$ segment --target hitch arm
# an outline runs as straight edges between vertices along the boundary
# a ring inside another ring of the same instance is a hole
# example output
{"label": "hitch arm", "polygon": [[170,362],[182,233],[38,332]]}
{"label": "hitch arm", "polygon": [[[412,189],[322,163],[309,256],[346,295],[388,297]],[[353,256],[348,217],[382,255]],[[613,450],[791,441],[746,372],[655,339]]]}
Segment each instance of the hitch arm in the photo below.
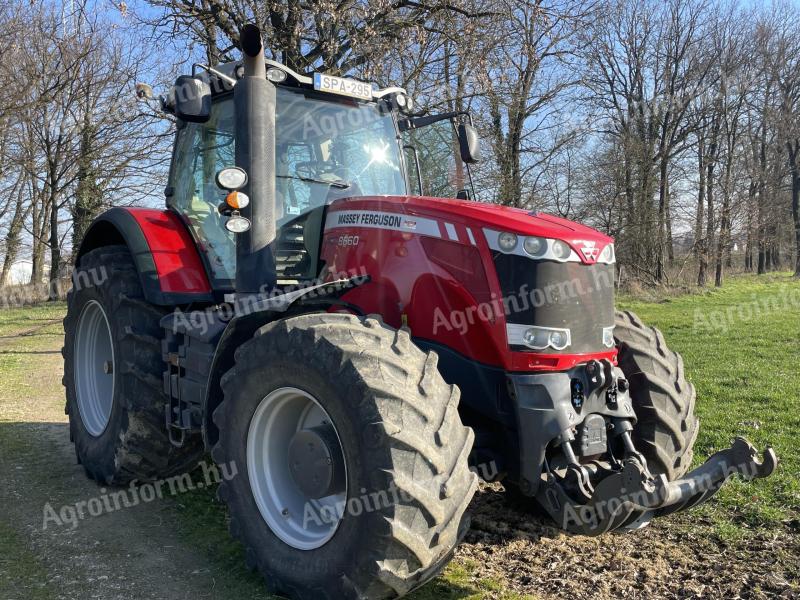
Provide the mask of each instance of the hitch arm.
{"label": "hitch arm", "polygon": [[552,474],[548,474],[546,483],[540,487],[536,497],[555,521],[570,532],[591,536],[649,521],[653,516],[662,516],[696,506],[713,496],[731,476],[738,474],[746,480],[767,477],[773,473],[778,463],[777,457],[771,446],[765,449],[762,460],[758,460],[758,450],[744,438],[737,437],[731,447],[712,455],[705,463],[682,478],[671,482],[663,475],[652,477],[641,463],[634,459],[626,460],[622,469],[608,476],[597,485],[590,500],[584,504],[574,503]]}

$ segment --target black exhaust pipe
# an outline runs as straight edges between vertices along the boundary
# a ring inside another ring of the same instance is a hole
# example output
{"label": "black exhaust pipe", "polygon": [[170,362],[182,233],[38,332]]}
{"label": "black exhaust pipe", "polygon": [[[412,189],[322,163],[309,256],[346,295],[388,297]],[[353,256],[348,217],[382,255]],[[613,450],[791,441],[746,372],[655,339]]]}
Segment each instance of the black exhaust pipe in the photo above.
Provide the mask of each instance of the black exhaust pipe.
{"label": "black exhaust pipe", "polygon": [[250,204],[241,213],[251,221],[252,225],[249,231],[237,235],[236,294],[249,294],[272,291],[276,284],[275,260],[270,245],[276,237],[275,210],[275,143],[276,87],[266,79],[266,68],[263,44],[260,29],[249,23],[240,30],[240,44],[243,54],[243,77],[238,80],[234,88],[234,99],[236,115],[236,164],[248,173],[248,184],[244,190],[250,198]]}

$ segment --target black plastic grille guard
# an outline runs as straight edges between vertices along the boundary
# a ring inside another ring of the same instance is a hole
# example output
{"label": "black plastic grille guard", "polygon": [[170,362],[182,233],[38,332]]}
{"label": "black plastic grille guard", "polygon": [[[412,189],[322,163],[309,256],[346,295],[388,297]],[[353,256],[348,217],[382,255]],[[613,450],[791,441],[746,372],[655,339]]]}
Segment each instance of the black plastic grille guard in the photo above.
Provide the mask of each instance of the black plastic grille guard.
{"label": "black plastic grille guard", "polygon": [[760,461],[755,447],[744,438],[737,437],[731,447],[712,455],[705,463],[682,478],[671,482],[663,475],[651,477],[644,466],[634,457],[626,459],[621,470],[615,472],[598,483],[590,500],[585,504],[577,504],[567,494],[552,474],[546,475],[547,479],[539,488],[537,498],[553,519],[564,529],[572,533],[594,536],[620,528],[638,528],[654,517],[663,516],[699,505],[714,495],[731,476],[738,474],[746,480],[769,477],[777,467],[778,459],[772,448],[767,446]]}

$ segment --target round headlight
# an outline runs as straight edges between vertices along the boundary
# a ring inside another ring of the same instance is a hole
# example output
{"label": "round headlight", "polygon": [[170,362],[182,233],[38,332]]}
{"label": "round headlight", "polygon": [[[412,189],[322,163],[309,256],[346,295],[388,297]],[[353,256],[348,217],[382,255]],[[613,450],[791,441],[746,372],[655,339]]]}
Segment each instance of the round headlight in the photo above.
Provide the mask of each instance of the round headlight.
{"label": "round headlight", "polygon": [[518,242],[518,238],[516,234],[508,232],[501,232],[498,237],[498,245],[502,251],[508,253],[513,251],[516,247]]}
{"label": "round headlight", "polygon": [[227,190],[237,190],[243,187],[247,184],[248,178],[247,173],[242,169],[238,167],[229,167],[221,170],[217,173],[216,178],[217,185],[221,188]]}
{"label": "round headlight", "polygon": [[529,237],[524,240],[524,250],[529,254],[533,256],[540,256],[545,253],[547,248],[547,244],[545,240],[541,238],[535,237]]}
{"label": "round headlight", "polygon": [[524,332],[523,337],[523,342],[529,346],[535,346],[536,340],[536,331],[533,329],[529,329]]}
{"label": "round headlight", "polygon": [[233,214],[228,220],[225,224],[226,229],[231,232],[236,234],[245,232],[249,230],[251,225],[249,220],[237,214]]}
{"label": "round headlight", "polygon": [[279,83],[284,82],[287,78],[287,74],[284,70],[277,68],[272,68],[268,69],[266,75],[268,80],[274,83]]}
{"label": "round headlight", "polygon": [[553,245],[553,250],[557,259],[564,260],[568,259],[571,254],[571,248],[564,241],[556,240]]}
{"label": "round headlight", "polygon": [[603,250],[599,256],[598,262],[609,263],[614,262],[614,247],[613,243],[607,245]]}
{"label": "round headlight", "polygon": [[568,335],[564,332],[560,331],[552,331],[549,338],[549,342],[552,347],[557,350],[562,350],[569,345],[569,339]]}

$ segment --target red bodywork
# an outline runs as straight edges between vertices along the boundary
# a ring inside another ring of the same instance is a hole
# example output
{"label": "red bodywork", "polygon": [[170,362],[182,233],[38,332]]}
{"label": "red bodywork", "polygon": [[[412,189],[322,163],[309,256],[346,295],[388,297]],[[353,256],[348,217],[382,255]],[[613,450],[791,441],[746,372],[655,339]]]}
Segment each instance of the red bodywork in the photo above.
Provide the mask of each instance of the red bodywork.
{"label": "red bodywork", "polygon": [[[470,359],[509,371],[562,371],[593,358],[607,358],[616,363],[616,350],[587,354],[548,354],[532,352],[511,352],[507,341],[501,289],[493,267],[492,252],[483,233],[483,228],[563,240],[572,247],[584,263],[592,264],[599,253],[613,239],[590,228],[556,217],[508,207],[440,198],[383,196],[338,200],[329,207],[321,255],[333,277],[349,274],[369,274],[372,281],[347,293],[343,299],[367,313],[379,313],[392,327],[408,324],[414,337],[442,344]],[[369,217],[368,222],[355,217],[354,211],[369,211],[383,214]],[[598,251],[588,258],[583,252],[588,240]]]}
{"label": "red bodywork", "polygon": [[211,287],[203,264],[190,234],[178,215],[168,210],[157,210],[138,208],[129,208],[128,212],[135,220],[139,226],[152,255],[162,293],[197,294],[211,293]]}

